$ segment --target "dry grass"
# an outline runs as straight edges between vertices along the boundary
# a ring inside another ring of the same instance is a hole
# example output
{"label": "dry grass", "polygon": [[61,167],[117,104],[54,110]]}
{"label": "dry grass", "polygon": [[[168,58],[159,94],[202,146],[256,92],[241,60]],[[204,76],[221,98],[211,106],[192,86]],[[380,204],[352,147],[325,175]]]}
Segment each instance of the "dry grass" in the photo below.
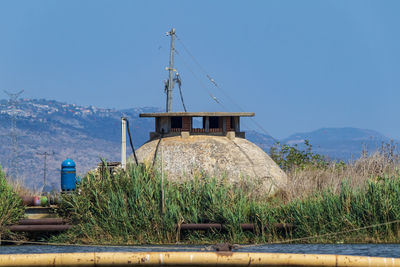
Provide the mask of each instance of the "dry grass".
{"label": "dry grass", "polygon": [[14,192],[20,196],[36,196],[40,195],[40,191],[36,189],[26,187],[26,186],[22,180],[18,179],[13,179],[7,178],[7,180],[8,184],[12,187]]}
{"label": "dry grass", "polygon": [[329,189],[335,193],[339,193],[343,181],[347,182],[351,188],[365,187],[368,180],[385,178],[398,177],[400,168],[400,162],[398,158],[392,154],[380,151],[368,156],[364,156],[351,163],[346,164],[334,162],[330,162],[325,168],[318,168],[311,165],[301,168],[296,168],[287,172],[288,176],[288,183],[283,193],[287,201],[307,196]]}

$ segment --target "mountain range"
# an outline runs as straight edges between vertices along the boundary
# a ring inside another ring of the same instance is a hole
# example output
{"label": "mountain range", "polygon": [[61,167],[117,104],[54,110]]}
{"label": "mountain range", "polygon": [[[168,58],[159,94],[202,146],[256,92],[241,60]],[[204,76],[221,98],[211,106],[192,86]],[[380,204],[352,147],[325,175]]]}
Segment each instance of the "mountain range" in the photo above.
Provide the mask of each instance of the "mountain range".
{"label": "mountain range", "polygon": [[305,148],[304,141],[308,140],[312,146],[312,151],[324,155],[333,160],[354,160],[360,157],[362,152],[363,151],[370,154],[380,149],[383,144],[388,144],[392,142],[397,143],[398,141],[391,139],[376,131],[365,129],[347,127],[342,128],[322,128],[311,132],[294,134],[282,140],[282,143],[290,145],[296,145],[301,149]]}
{"label": "mountain range", "polygon": [[[8,100],[0,100],[0,152],[0,163],[9,174],[16,168],[18,172],[12,175],[20,178],[28,186],[39,189],[43,184],[44,157],[43,153],[47,152],[47,184],[59,188],[61,162],[67,158],[71,158],[76,162],[78,174],[82,175],[91,169],[95,168],[102,158],[112,161],[120,161],[120,120],[123,115],[129,120],[134,145],[137,149],[148,140],[149,133],[154,127],[153,119],[147,118],[139,118],[139,113],[154,112],[161,112],[160,108],[148,107],[127,109],[121,110],[100,108],[92,106],[80,106],[51,100],[39,99],[20,99],[14,108],[10,106]],[[283,144],[296,145],[302,149],[305,140],[309,140],[313,147],[313,151],[327,156],[332,159],[350,160],[359,157],[362,149],[366,148],[370,151],[375,151],[381,146],[382,142],[387,143],[391,140],[378,132],[370,130],[349,128],[324,128],[306,133],[297,133],[279,141]],[[246,133],[246,138],[256,144],[268,153],[275,140],[272,136],[249,129]],[[12,116],[16,117],[17,157],[13,157],[12,133]],[[12,164],[19,167],[11,169]],[[126,150],[130,152],[129,146]]]}

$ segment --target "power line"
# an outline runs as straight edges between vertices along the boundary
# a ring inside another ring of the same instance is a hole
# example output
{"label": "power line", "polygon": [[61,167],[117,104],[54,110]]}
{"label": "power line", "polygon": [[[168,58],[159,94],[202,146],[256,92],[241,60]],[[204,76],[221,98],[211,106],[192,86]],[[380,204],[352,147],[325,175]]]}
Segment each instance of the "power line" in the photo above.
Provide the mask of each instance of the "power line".
{"label": "power line", "polygon": [[214,78],[213,79],[201,64],[200,64],[189,50],[183,42],[177,35],[176,38],[179,41],[186,52],[203,73],[210,82],[226,96],[239,110],[243,111],[243,109],[231,98],[229,94],[224,91],[216,82]]}
{"label": "power line", "polygon": [[[181,54],[175,48],[175,51],[177,55],[181,56],[181,60],[187,69],[192,73],[193,77],[195,77],[203,89],[207,90],[206,91],[212,99],[226,111],[229,111],[229,109],[224,106],[219,99],[218,99],[212,94],[210,90],[207,89],[207,87],[195,73],[189,66],[186,62]],[[247,124],[243,122],[242,123],[243,125],[247,127]],[[213,84],[216,85],[215,81],[213,79]],[[271,136],[274,140],[274,141],[278,141],[276,140]],[[241,107],[240,110],[242,110]],[[268,132],[267,135],[269,135]]]}
{"label": "power line", "polygon": [[23,90],[22,90],[17,93],[11,93],[5,90],[3,90],[9,97],[9,99],[7,103],[7,107],[9,110],[11,124],[10,126],[10,130],[9,134],[11,139],[11,154],[9,160],[8,169],[8,176],[12,178],[12,179],[16,179],[18,176],[18,146],[16,121],[17,119],[17,109],[18,99],[20,95],[25,91]]}
{"label": "power line", "polygon": [[[226,111],[229,111],[229,109],[224,106],[219,99],[212,94],[207,88],[207,87],[194,72],[188,65],[185,61],[180,53],[175,49],[176,54],[182,57],[181,58],[181,59],[186,68],[190,71],[194,78],[197,79],[197,80],[201,86],[201,88],[206,90],[206,91],[212,99]],[[269,135],[275,142],[278,142],[278,140],[273,137],[265,130],[264,131],[260,124],[259,126],[265,134]],[[247,124],[242,122],[242,124],[244,124],[247,128]],[[255,121],[253,122],[257,124],[257,122]],[[243,111],[244,110],[240,108],[240,110],[241,110]],[[250,119],[252,119],[251,117]]]}
{"label": "power line", "polygon": [[176,77],[174,79],[178,84],[179,91],[181,100],[183,107],[184,111],[187,112],[186,105],[185,105],[182,91],[181,87],[182,83],[182,81],[180,77],[179,73],[176,73]]}
{"label": "power line", "polygon": [[[199,68],[210,82],[218,89],[228,98],[231,103],[239,109],[239,111],[244,112],[244,109],[238,104],[237,104],[231,96],[217,84],[214,78],[210,75],[208,73],[205,69],[196,59],[183,42],[176,34],[175,38],[179,41],[183,48],[193,61]],[[270,136],[275,142],[279,141],[273,137],[269,133],[269,132],[264,129],[254,118],[250,118],[250,119],[256,126],[258,128],[265,134]]]}
{"label": "power line", "polygon": [[225,110],[227,110],[227,109],[216,96],[214,96],[204,83],[201,80],[189,66],[183,58],[183,56],[175,49],[176,54],[181,57],[181,61],[185,67],[186,68],[189,70],[193,77],[197,80],[200,85],[200,87],[206,91],[208,95],[212,98],[215,103],[219,105]]}

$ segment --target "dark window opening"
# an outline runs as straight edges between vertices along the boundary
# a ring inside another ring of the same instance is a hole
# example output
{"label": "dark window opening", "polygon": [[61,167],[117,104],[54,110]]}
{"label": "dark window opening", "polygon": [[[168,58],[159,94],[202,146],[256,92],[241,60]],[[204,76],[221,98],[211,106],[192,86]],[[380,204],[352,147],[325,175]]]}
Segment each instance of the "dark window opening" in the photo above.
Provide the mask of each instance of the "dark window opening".
{"label": "dark window opening", "polygon": [[230,123],[231,129],[235,129],[235,118],[234,117],[230,117]]}
{"label": "dark window opening", "polygon": [[209,128],[220,128],[219,125],[219,117],[209,117]]}
{"label": "dark window opening", "polygon": [[182,117],[171,117],[171,128],[182,128]]}

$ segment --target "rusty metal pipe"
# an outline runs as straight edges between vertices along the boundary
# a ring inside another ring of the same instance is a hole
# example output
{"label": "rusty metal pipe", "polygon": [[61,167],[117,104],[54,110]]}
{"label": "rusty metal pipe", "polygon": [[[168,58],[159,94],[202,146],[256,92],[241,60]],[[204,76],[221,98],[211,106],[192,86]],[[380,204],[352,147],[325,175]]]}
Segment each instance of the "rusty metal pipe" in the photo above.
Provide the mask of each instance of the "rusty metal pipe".
{"label": "rusty metal pipe", "polygon": [[10,231],[15,232],[57,232],[64,231],[68,230],[72,228],[72,225],[13,225],[8,227]]}
{"label": "rusty metal pipe", "polygon": [[27,206],[33,206],[34,204],[33,196],[19,196],[22,198],[23,202],[24,205]]}
{"label": "rusty metal pipe", "polygon": [[247,230],[254,231],[255,229],[255,225],[250,223],[245,223],[247,224],[240,224],[241,229],[243,230]]}
{"label": "rusty metal pipe", "polygon": [[[199,224],[181,224],[180,226],[176,226],[178,227],[182,230],[208,230],[212,229],[221,230],[224,226],[223,224],[213,223],[203,223]],[[296,227],[292,224],[277,223],[273,225],[273,227],[279,230],[291,230],[295,228]],[[242,230],[254,231],[255,229],[255,225],[251,223],[247,223],[243,224],[239,224]]]}
{"label": "rusty metal pipe", "polygon": [[214,223],[203,223],[199,224],[181,224],[180,227],[181,230],[208,230],[212,229],[221,230],[222,228],[222,224]]}
{"label": "rusty metal pipe", "polygon": [[37,197],[41,198],[43,197],[47,197],[46,203],[47,201],[47,203],[52,205],[57,204],[61,201],[60,200],[58,196],[51,195],[49,196],[36,196],[20,195],[21,200],[22,199],[24,207],[25,206],[41,206],[37,204],[35,204],[35,198]]}
{"label": "rusty metal pipe", "polygon": [[41,219],[23,219],[18,222],[18,225],[60,225],[64,223],[65,221],[61,218],[45,218]]}

